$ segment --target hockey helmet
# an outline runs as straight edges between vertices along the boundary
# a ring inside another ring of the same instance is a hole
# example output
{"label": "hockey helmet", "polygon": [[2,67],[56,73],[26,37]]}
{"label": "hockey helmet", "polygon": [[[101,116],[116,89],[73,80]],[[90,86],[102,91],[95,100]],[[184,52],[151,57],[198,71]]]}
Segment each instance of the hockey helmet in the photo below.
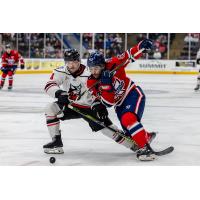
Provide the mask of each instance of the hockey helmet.
{"label": "hockey helmet", "polygon": [[104,67],[105,63],[105,59],[103,54],[97,51],[96,51],[92,53],[91,53],[88,58],[87,61],[87,66],[90,67],[99,66]]}
{"label": "hockey helmet", "polygon": [[64,61],[80,61],[80,56],[79,52],[75,49],[65,49],[64,52]]}
{"label": "hockey helmet", "polygon": [[5,47],[6,49],[10,49],[11,47],[11,45],[10,44],[6,44]]}

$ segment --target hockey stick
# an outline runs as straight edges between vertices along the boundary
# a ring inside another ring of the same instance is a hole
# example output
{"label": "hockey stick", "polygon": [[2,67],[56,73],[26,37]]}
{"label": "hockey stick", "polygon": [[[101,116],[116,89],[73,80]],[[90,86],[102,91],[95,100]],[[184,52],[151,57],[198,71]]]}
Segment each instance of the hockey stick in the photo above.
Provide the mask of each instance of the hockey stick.
{"label": "hockey stick", "polygon": [[152,147],[148,144],[147,143],[148,148],[156,155],[158,156],[162,156],[170,153],[174,150],[174,147],[172,146],[169,147],[160,151],[156,151],[152,149]]}
{"label": "hockey stick", "polygon": [[[96,123],[104,127],[104,128],[108,128],[110,130],[114,132],[119,136],[123,138],[127,141],[133,144],[133,147],[136,147],[137,145],[131,138],[122,133],[118,131],[117,131],[111,127],[105,125],[104,123],[92,116],[91,115],[82,113],[78,108],[73,106],[69,104],[68,107],[74,111],[78,113],[84,117],[91,120]],[[170,153],[174,150],[174,147],[172,146],[166,148],[160,151],[157,151],[153,150],[151,146],[147,143],[148,148],[156,155],[158,156],[162,156]]]}
{"label": "hockey stick", "polygon": [[68,108],[69,108],[78,113],[84,117],[102,126],[109,129],[110,130],[114,132],[116,132],[116,130],[114,128],[107,126],[102,122],[94,117],[88,114],[86,114],[80,111],[80,109],[77,109],[79,108],[73,106],[70,104],[69,103]]}
{"label": "hockey stick", "polygon": [[90,120],[103,127],[108,129],[117,134],[123,138],[130,142],[135,146],[137,146],[137,144],[127,136],[119,131],[109,126],[107,126],[102,122],[96,118],[88,114],[86,114],[82,112],[81,111],[79,108],[75,107],[70,104],[69,103],[68,108],[69,108],[78,113],[82,116]]}

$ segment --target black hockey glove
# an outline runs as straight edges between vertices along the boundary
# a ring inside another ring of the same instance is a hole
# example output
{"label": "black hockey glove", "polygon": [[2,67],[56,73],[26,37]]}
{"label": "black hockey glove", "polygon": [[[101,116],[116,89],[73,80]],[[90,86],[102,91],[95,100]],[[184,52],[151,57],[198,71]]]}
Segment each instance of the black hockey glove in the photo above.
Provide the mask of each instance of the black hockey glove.
{"label": "black hockey glove", "polygon": [[55,92],[55,96],[58,100],[58,103],[63,106],[66,105],[68,105],[70,103],[68,99],[68,95],[66,91],[60,90],[59,90]]}
{"label": "black hockey glove", "polygon": [[98,118],[102,121],[106,120],[108,117],[108,112],[106,108],[103,104],[99,102],[100,103],[97,103],[92,106],[92,110]]}

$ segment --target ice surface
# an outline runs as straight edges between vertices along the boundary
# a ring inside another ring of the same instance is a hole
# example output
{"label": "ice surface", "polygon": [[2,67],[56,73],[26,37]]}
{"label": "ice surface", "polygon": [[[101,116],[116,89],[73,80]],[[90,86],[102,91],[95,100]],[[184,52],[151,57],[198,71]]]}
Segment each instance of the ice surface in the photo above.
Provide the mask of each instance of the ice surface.
{"label": "ice surface", "polygon": [[[172,145],[175,147],[175,151],[168,155],[159,158],[152,162],[141,162],[135,159],[135,154],[128,149],[114,142],[99,132],[93,134],[85,121],[81,120],[73,120],[61,122],[61,127],[65,154],[61,155],[56,155],[56,161],[55,165],[74,166],[81,165],[92,166],[96,165],[105,166],[111,166],[154,165],[158,166],[165,165],[200,165],[200,92],[194,92],[194,88],[196,83],[196,77],[189,75],[138,75],[129,75],[135,82],[143,88],[147,98],[146,107],[142,121],[145,128],[150,131],[158,131],[159,133],[152,145],[156,150]],[[19,165],[26,166],[30,165],[39,166],[44,165],[46,166],[50,165],[49,160],[50,156],[43,153],[42,145],[50,141],[50,138],[45,124],[44,109],[47,102],[55,101],[43,92],[43,88],[50,75],[15,75],[14,80],[14,87],[13,91],[7,91],[7,84],[0,93],[0,165],[18,166]],[[111,118],[116,125],[120,126],[113,109],[109,109]]]}

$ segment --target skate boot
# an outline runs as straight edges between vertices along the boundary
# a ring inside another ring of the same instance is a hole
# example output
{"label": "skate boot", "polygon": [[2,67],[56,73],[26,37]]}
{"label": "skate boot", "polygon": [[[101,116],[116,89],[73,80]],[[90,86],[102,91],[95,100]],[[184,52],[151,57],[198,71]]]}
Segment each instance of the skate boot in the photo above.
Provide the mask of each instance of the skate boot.
{"label": "skate boot", "polygon": [[63,148],[62,138],[61,140],[61,135],[57,135],[51,140],[53,141],[43,146],[44,152],[48,154],[63,154],[64,152],[62,146]]}
{"label": "skate boot", "polygon": [[12,90],[12,86],[8,86],[8,90]]}
{"label": "skate boot", "polygon": [[150,147],[149,144],[146,144],[146,146],[138,150],[136,154],[137,159],[141,161],[153,161],[155,158],[156,157],[154,153]]}
{"label": "skate boot", "polygon": [[200,89],[200,85],[198,83],[194,89],[196,91]]}

